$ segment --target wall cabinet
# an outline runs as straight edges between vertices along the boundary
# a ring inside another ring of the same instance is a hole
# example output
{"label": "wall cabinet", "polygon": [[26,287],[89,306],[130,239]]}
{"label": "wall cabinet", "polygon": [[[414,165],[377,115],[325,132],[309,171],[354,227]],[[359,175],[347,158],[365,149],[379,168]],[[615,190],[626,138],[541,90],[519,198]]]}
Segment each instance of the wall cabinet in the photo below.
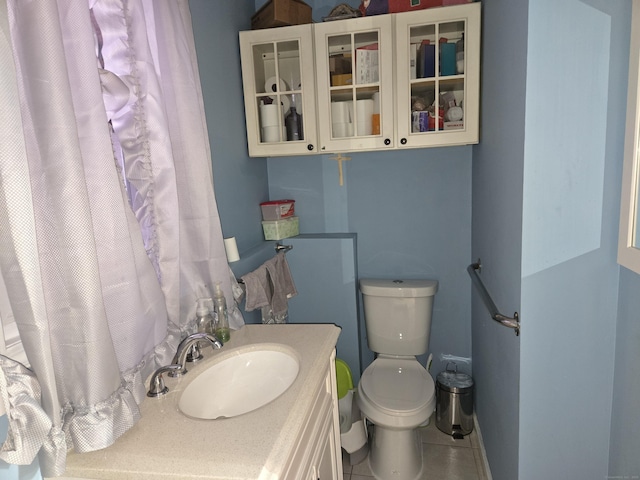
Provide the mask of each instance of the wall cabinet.
{"label": "wall cabinet", "polygon": [[[240,42],[248,148],[250,156],[280,156],[313,153],[317,151],[315,84],[313,42],[311,25],[296,26],[240,32]],[[297,117],[294,123],[290,122],[292,107]],[[290,127],[287,133],[287,126],[289,121]]]}
{"label": "wall cabinet", "polygon": [[[428,9],[418,11],[240,33],[248,143],[250,156],[279,156],[309,153],[323,153],[428,147],[478,143],[479,135],[480,7],[480,2],[461,5]],[[303,105],[302,123],[305,139],[295,137],[287,126],[291,121],[290,106]],[[265,109],[274,112],[271,117],[264,114]],[[274,134],[266,134],[272,123]]]}

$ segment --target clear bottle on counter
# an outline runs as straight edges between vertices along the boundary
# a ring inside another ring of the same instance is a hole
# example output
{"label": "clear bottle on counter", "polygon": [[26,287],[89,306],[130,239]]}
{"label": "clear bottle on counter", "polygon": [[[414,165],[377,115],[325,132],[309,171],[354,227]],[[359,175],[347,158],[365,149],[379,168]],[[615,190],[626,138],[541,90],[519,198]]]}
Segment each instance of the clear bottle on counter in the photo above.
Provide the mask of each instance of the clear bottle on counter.
{"label": "clear bottle on counter", "polygon": [[211,312],[213,302],[211,298],[201,298],[197,300],[196,317],[196,327],[197,333],[208,333],[212,334],[215,333],[215,320]]}
{"label": "clear bottle on counter", "polygon": [[217,282],[215,286],[214,298],[213,298],[215,317],[216,317],[215,332],[214,332],[216,336],[223,344],[230,340],[230,331],[227,312],[226,300],[222,291],[220,282]]}

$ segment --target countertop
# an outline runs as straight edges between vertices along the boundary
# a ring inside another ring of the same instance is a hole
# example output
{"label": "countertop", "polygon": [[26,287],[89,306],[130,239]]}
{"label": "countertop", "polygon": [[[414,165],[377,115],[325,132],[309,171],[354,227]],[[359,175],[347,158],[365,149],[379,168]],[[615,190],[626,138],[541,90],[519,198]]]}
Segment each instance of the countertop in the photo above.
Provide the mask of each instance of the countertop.
{"label": "countertop", "polygon": [[[230,341],[220,350],[202,349],[206,358],[189,367],[188,374],[176,379],[164,375],[169,394],[159,398],[146,398],[141,405],[141,420],[111,446],[98,451],[80,454],[68,453],[65,478],[136,480],[171,478],[228,479],[273,479],[280,478],[311,408],[319,384],[324,380],[328,361],[337,341],[341,329],[333,325],[307,324],[285,324],[281,325],[247,325],[232,333]],[[299,373],[291,387],[274,401],[254,411],[232,418],[212,420],[200,420],[187,417],[177,410],[180,394],[196,376],[211,364],[250,345],[262,343],[279,344],[293,348],[297,353],[300,363]]]}

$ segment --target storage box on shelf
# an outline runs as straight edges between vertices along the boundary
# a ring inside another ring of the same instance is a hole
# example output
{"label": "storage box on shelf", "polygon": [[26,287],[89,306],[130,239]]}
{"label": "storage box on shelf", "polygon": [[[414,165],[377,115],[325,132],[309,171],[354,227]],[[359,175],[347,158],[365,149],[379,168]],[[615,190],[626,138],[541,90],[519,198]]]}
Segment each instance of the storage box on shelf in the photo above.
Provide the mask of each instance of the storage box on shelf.
{"label": "storage box on shelf", "polygon": [[274,220],[270,221],[264,220],[262,224],[265,240],[279,240],[292,237],[299,235],[299,221],[298,217],[294,216],[292,217],[285,218],[278,220]]}
{"label": "storage box on shelf", "polygon": [[282,200],[278,200],[263,202],[260,205],[263,220],[278,220],[294,216],[295,214],[295,200],[287,199]]}

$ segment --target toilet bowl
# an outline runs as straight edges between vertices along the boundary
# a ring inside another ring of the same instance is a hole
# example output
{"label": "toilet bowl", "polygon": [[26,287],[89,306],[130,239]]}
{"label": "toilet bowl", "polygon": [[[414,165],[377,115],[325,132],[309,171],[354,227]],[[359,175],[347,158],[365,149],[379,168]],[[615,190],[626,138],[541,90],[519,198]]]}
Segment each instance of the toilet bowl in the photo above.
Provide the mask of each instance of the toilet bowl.
{"label": "toilet bowl", "polygon": [[358,387],[358,403],[364,416],[374,424],[370,444],[369,461],[371,470],[378,479],[391,479],[413,480],[421,477],[423,467],[422,442],[417,428],[427,422],[435,410],[436,400],[434,381],[424,367],[415,359],[382,358],[378,357],[365,371]]}
{"label": "toilet bowl", "polygon": [[403,429],[415,428],[426,422],[435,410],[436,401],[434,381],[429,373],[415,358],[391,358],[380,356],[365,371],[358,386],[359,403],[362,412],[372,423],[390,428]]}
{"label": "toilet bowl", "polygon": [[427,422],[435,410],[436,402],[435,383],[428,371],[417,361],[416,356],[427,352],[429,340],[433,299],[439,283],[432,280],[398,280],[362,279],[359,286],[363,296],[364,312],[369,348],[377,354],[376,359],[363,372],[357,390],[357,402],[362,413],[372,425],[369,441],[369,465],[374,477],[380,480],[417,480],[423,475],[423,453],[419,427]]}

